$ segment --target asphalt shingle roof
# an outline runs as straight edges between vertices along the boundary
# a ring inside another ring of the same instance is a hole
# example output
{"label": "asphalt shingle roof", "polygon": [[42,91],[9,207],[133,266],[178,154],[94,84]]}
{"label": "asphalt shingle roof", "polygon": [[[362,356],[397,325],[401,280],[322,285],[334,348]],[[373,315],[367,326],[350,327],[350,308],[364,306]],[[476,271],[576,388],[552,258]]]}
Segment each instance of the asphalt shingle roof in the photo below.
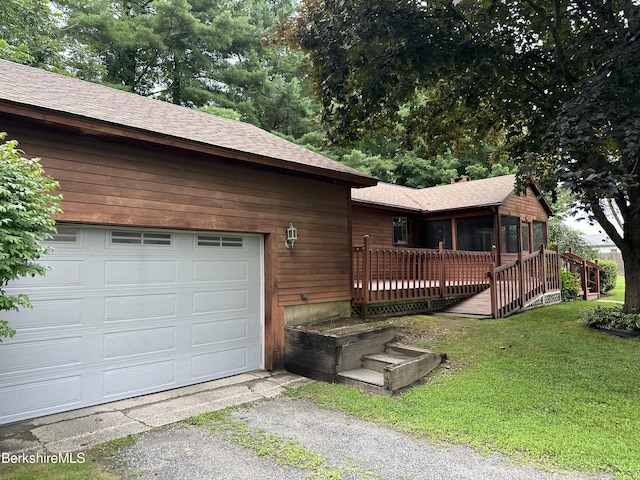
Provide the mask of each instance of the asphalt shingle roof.
{"label": "asphalt shingle roof", "polygon": [[415,189],[381,182],[374,186],[361,189],[352,189],[352,199],[358,202],[375,204],[415,210],[425,212],[436,212],[486,206],[496,206],[502,204],[514,190],[516,181],[515,174],[470,181],[462,181],[452,184],[420,189]]}
{"label": "asphalt shingle roof", "polygon": [[253,125],[220,117],[70,77],[6,61],[0,59],[0,104],[9,103],[61,114],[100,123],[198,143],[204,145],[276,160],[282,163],[284,168],[294,169],[298,166],[313,167],[329,173],[334,172],[348,176],[357,184],[373,185],[376,179],[272,134]]}

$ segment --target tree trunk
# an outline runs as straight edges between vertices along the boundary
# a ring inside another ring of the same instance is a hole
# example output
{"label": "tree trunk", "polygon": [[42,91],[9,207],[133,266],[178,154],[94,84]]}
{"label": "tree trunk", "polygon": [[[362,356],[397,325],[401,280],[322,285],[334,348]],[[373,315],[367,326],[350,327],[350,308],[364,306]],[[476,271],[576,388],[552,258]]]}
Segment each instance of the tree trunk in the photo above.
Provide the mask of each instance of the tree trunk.
{"label": "tree trunk", "polygon": [[640,313],[640,251],[638,247],[640,239],[640,215],[636,213],[625,218],[624,231],[624,243],[621,249],[624,263],[625,277],[625,301],[623,309],[624,313],[631,313],[636,314]]}

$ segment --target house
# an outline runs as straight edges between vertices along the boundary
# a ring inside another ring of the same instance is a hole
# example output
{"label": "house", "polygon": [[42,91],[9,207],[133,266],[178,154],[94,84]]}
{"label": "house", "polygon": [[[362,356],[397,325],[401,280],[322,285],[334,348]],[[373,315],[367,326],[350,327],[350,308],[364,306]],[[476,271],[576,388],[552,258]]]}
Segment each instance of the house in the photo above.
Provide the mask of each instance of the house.
{"label": "house", "polygon": [[284,326],[350,315],[352,282],[349,267],[351,259],[350,194],[354,189],[376,185],[377,180],[249,125],[37,69],[0,60],[0,129],[18,141],[26,157],[40,157],[47,174],[59,181],[63,212],[57,219],[59,230],[50,243],[55,250],[43,261],[53,268],[46,277],[28,278],[12,284],[5,290],[29,294],[34,309],[2,315],[18,332],[0,345],[0,424],[183,386],[252,370],[283,368]]}
{"label": "house", "polygon": [[452,180],[451,184],[421,189],[415,189],[381,182],[374,186],[352,190],[352,232],[354,245],[362,244],[363,235],[368,235],[370,243],[377,246],[425,248],[436,249],[442,241],[445,249],[471,251],[491,251],[493,246],[497,246],[497,260],[500,265],[518,259],[519,252],[526,254],[536,251],[540,245],[546,245],[548,237],[548,219],[553,211],[534,184],[521,193],[515,191],[515,175],[497,177],[471,181],[464,177]]}
{"label": "house", "polygon": [[518,193],[515,189],[516,179],[513,174],[499,177],[470,181],[465,177],[452,180],[450,185],[416,189],[381,183],[352,192],[353,276],[354,311],[361,315],[403,314],[422,311],[443,310],[458,314],[475,314],[496,318],[510,315],[522,309],[561,301],[559,254],[542,249],[548,238],[548,219],[553,211],[534,185]]}

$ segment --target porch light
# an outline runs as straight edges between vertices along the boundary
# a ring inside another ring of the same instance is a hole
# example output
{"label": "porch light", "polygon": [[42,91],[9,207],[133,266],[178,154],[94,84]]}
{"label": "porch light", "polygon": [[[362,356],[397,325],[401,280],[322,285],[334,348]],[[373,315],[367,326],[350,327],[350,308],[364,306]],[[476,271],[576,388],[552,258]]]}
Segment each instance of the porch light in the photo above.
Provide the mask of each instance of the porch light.
{"label": "porch light", "polygon": [[294,245],[296,240],[298,239],[297,234],[297,230],[293,225],[291,222],[290,225],[286,230],[286,235],[285,247],[291,249]]}

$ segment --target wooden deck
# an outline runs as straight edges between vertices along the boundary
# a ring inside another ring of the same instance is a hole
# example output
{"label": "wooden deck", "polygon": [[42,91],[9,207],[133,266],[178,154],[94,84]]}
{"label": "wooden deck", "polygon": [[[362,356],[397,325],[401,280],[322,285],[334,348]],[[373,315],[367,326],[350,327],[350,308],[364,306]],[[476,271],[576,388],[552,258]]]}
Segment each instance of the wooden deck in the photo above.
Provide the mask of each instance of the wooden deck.
{"label": "wooden deck", "polygon": [[[465,252],[444,250],[441,244],[439,250],[399,248],[394,249],[371,247],[366,236],[362,247],[353,247],[353,305],[368,313],[373,307],[393,313],[391,305],[412,302],[427,305],[429,309],[443,308],[449,313],[464,314],[484,317],[503,318],[523,309],[561,301],[561,267],[563,261],[580,268],[579,272],[587,291],[584,298],[593,298],[595,295],[587,281],[597,275],[598,264],[580,259],[579,263],[573,254],[566,257],[558,252],[541,249],[529,255],[518,254],[517,260],[502,266],[495,265],[495,252]],[[599,286],[596,279],[592,288],[598,292]],[[596,273],[589,274],[588,268],[594,269]]]}

